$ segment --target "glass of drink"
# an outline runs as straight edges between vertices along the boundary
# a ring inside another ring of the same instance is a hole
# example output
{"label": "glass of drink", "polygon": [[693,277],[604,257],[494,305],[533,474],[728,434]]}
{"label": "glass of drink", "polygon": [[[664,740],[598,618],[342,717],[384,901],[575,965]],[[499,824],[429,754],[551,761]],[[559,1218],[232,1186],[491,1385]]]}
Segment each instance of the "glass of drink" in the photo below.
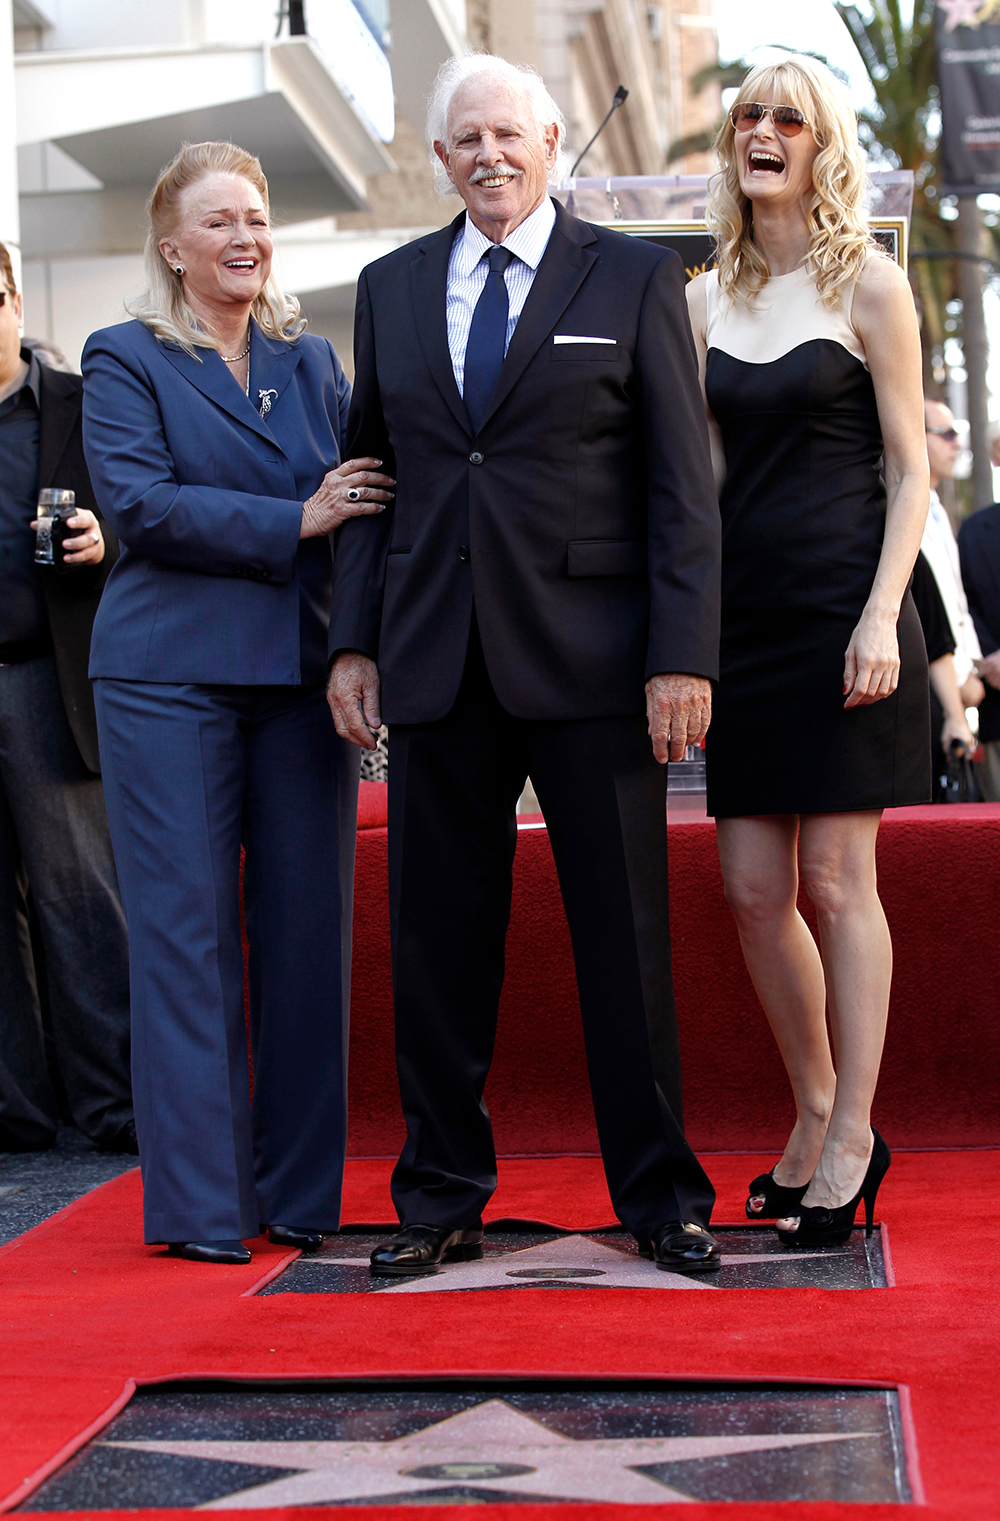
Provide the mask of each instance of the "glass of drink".
{"label": "glass of drink", "polygon": [[53,566],[62,558],[56,551],[56,546],[59,539],[58,526],[75,513],[75,491],[66,489],[44,488],[39,493],[36,516],[37,522],[34,561],[39,564]]}

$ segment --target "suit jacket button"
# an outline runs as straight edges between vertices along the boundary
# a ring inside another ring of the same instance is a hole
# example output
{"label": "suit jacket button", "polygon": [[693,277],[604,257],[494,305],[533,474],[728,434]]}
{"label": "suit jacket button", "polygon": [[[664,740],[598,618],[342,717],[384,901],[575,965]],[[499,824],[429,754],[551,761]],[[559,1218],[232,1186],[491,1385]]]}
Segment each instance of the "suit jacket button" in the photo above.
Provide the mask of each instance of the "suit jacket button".
{"label": "suit jacket button", "polygon": [[460,560],[464,562],[469,562],[470,558],[470,552],[468,546],[462,545],[459,548],[458,552]]}
{"label": "suit jacket button", "polygon": [[474,465],[481,465],[484,461],[484,457],[482,453],[478,451],[474,451],[469,456],[469,461]]}

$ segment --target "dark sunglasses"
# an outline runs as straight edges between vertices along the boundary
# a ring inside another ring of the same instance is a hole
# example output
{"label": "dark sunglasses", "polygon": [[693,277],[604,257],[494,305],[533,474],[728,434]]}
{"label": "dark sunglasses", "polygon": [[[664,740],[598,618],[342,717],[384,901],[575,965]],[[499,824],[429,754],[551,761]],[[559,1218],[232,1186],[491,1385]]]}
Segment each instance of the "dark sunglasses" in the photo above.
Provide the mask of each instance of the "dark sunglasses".
{"label": "dark sunglasses", "polygon": [[735,132],[749,132],[769,114],[776,130],[784,137],[795,137],[810,124],[801,111],[794,107],[786,105],[766,105],[755,102],[742,102],[733,106],[729,114]]}
{"label": "dark sunglasses", "polygon": [[0,290],[0,308],[2,308],[5,302],[7,297],[11,292],[4,290]]}
{"label": "dark sunglasses", "polygon": [[941,438],[950,443],[953,443],[959,440],[960,434],[954,427],[932,427],[928,425],[925,431]]}

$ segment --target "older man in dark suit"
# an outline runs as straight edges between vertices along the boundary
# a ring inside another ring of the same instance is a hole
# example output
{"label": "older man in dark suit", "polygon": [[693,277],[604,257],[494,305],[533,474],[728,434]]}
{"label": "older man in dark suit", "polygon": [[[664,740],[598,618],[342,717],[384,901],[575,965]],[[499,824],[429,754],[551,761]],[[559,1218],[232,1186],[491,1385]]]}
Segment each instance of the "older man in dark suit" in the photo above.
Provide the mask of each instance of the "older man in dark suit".
{"label": "older man in dark suit", "polygon": [[[0,244],[0,1150],[40,1150],[52,1146],[59,1114],[45,1058],[39,983],[28,922],[29,889],[44,957],[44,979],[55,1059],[74,1121],[105,1150],[137,1151],[130,1085],[128,949],[102,790],[93,697],[87,673],[91,631],[102,588],[117,554],[117,542],[99,521],[81,444],[82,379],[43,365],[20,341],[21,303],[7,250]],[[34,565],[32,521],[40,487],[74,489],[77,498],[61,571]]]}
{"label": "older man in dark suit", "polygon": [[430,106],[432,147],[467,211],[451,226],[381,259],[361,274],[356,323],[356,380],[349,425],[352,453],[377,457],[398,481],[395,502],[380,516],[345,525],[336,544],[329,695],[339,733],[370,748],[383,713],[389,725],[390,878],[397,1064],[408,1135],[392,1181],[402,1232],[372,1254],[374,1272],[409,1273],[482,1254],[482,1211],[496,1184],[496,1160],[483,1090],[492,1056],[510,901],[516,801],[529,772],[547,820],[572,936],[594,1105],[609,1188],[618,1216],[662,1267],[697,1272],[718,1266],[718,1246],[707,1230],[715,1192],[683,1135],[667,917],[665,769],[706,732],[718,642],[719,522],[679,259],[660,248],[577,221],[547,196],[560,162],[561,116],[538,77],[481,54],[446,63]]}

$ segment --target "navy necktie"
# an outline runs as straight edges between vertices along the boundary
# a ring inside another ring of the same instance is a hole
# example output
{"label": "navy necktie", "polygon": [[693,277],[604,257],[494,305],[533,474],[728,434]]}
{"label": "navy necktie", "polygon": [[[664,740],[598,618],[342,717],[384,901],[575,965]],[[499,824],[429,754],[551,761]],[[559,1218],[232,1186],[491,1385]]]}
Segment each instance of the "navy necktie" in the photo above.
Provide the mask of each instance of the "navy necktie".
{"label": "navy necktie", "polygon": [[484,289],[475,307],[467,344],[464,369],[464,402],[474,434],[479,431],[504,360],[509,310],[509,303],[504,273],[515,254],[501,246],[494,246],[488,252],[489,268]]}

